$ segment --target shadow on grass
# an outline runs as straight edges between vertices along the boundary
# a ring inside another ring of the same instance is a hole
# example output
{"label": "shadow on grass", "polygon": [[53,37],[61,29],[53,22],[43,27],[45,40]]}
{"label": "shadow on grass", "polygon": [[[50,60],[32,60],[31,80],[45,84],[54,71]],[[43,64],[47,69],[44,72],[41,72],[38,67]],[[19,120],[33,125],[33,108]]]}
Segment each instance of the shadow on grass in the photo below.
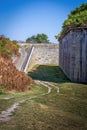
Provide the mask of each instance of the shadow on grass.
{"label": "shadow on grass", "polygon": [[70,82],[70,81],[63,72],[59,66],[56,66],[52,65],[54,66],[50,65],[36,65],[36,67],[35,65],[29,73],[28,71],[28,75],[30,76],[35,80],[39,80],[51,82],[62,83],[66,82]]}

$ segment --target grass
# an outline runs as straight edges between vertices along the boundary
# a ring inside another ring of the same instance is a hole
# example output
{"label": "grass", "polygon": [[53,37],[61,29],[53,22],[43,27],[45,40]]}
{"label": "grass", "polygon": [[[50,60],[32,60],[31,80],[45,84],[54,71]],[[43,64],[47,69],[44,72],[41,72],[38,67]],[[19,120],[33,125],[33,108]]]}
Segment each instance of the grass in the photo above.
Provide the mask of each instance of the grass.
{"label": "grass", "polygon": [[[31,100],[27,100],[25,103],[21,104],[19,108],[13,115],[10,121],[9,121],[5,123],[0,123],[0,130],[86,130],[87,128],[87,101],[86,103],[87,97],[87,86],[86,84],[82,84],[74,83],[70,82],[67,78],[63,73],[59,67],[51,65],[47,66],[40,66],[36,65],[28,74],[29,74],[35,79],[39,79],[50,82],[50,83],[55,85],[57,88],[58,86],[60,91],[58,94],[55,87],[53,86],[50,87],[52,87],[52,91],[50,94],[43,96],[39,96],[36,98],[32,98]],[[39,95],[39,94],[47,92],[47,88],[41,85],[33,85],[31,91],[28,93],[18,93],[14,94],[14,98],[9,100],[5,100],[2,106],[6,105],[6,106],[5,107],[11,104],[10,102],[14,102],[13,103],[22,99],[25,99],[32,96]],[[8,102],[8,105],[5,103]],[[1,101],[0,99],[0,103],[1,105]],[[59,73],[60,75],[56,74]]]}
{"label": "grass", "polygon": [[20,101],[24,99],[38,95],[43,93],[47,92],[47,88],[43,88],[45,87],[41,85],[32,85],[31,87],[32,89],[28,92],[22,92],[8,93],[0,94],[0,105],[1,103],[0,108],[0,114],[2,110],[3,111],[4,111],[16,102]]}
{"label": "grass", "polygon": [[70,80],[64,75],[63,71],[58,67],[60,66],[52,65],[36,65],[36,67],[35,65],[29,73],[28,71],[28,75],[30,75],[33,79],[38,80],[42,80],[52,82],[59,82],[57,83],[62,82],[60,83],[64,82],[68,82]]}

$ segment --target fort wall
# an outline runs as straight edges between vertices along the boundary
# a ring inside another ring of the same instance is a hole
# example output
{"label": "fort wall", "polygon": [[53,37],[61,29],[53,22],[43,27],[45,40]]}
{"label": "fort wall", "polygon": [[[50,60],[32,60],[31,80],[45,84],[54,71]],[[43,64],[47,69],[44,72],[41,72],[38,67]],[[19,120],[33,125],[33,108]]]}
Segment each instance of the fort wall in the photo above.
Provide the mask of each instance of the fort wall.
{"label": "fort wall", "polygon": [[35,65],[38,64],[42,65],[41,64],[45,65],[49,64],[53,64],[58,65],[59,63],[59,45],[57,44],[33,44],[32,47],[33,45],[33,50],[32,55],[29,62],[29,68],[28,66],[29,70]]}
{"label": "fort wall", "polygon": [[71,30],[60,39],[59,48],[59,64],[62,69],[67,76],[71,81],[80,82],[87,82],[87,29],[82,29],[84,28],[80,29],[78,28],[73,30]]}

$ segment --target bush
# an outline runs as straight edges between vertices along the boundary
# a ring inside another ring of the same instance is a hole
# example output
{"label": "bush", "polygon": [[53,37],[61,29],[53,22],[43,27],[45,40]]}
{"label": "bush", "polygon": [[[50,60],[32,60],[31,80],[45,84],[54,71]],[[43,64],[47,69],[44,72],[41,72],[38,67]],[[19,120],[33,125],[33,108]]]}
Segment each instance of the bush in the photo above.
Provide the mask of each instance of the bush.
{"label": "bush", "polygon": [[4,90],[1,86],[0,89],[0,94],[4,94]]}
{"label": "bush", "polygon": [[67,28],[72,28],[70,27],[74,28],[72,27],[78,27],[83,26],[81,27],[86,26],[87,28],[87,4],[82,4],[80,7],[75,9],[76,10],[71,11],[71,12],[68,16],[67,20],[65,20],[63,24],[61,33],[58,35],[58,38],[62,37],[61,36]]}

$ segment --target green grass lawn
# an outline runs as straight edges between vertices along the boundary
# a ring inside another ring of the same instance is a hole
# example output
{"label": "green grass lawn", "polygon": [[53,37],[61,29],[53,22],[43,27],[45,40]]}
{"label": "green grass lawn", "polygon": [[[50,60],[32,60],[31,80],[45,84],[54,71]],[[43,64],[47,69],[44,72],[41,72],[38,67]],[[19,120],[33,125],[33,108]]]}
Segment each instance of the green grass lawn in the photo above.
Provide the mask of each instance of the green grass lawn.
{"label": "green grass lawn", "polygon": [[[0,130],[86,130],[87,128],[87,86],[86,84],[82,84],[74,83],[70,82],[64,74],[59,67],[51,65],[46,65],[48,66],[42,65],[38,66],[38,65],[34,67],[28,74],[29,75],[36,80],[41,80],[49,82],[54,85],[56,85],[54,86],[51,86],[52,88],[52,92],[44,96],[38,96],[37,98],[33,98],[30,100],[28,100],[19,106],[19,109],[15,112],[11,118],[11,120],[5,123],[0,123]],[[42,94],[47,92],[47,88],[41,85],[33,85],[31,91],[26,93],[15,93],[14,95],[10,95],[11,96],[15,97],[14,98],[7,100],[0,99],[0,105],[1,103],[0,110],[0,111],[4,110],[13,103],[29,97],[33,97],[33,96]],[[5,95],[0,95],[0,98],[5,97],[8,95],[9,96],[9,94]],[[58,94],[56,89],[55,86],[60,88],[59,89],[59,93]],[[2,102],[3,100],[3,104]]]}
{"label": "green grass lawn", "polygon": [[33,79],[38,80],[42,80],[52,82],[58,82],[59,84],[59,82],[63,83],[64,82],[68,82],[69,80],[64,74],[60,68],[58,67],[60,66],[50,65],[36,65],[36,67],[35,65],[29,73],[28,71],[28,75],[30,75]]}

